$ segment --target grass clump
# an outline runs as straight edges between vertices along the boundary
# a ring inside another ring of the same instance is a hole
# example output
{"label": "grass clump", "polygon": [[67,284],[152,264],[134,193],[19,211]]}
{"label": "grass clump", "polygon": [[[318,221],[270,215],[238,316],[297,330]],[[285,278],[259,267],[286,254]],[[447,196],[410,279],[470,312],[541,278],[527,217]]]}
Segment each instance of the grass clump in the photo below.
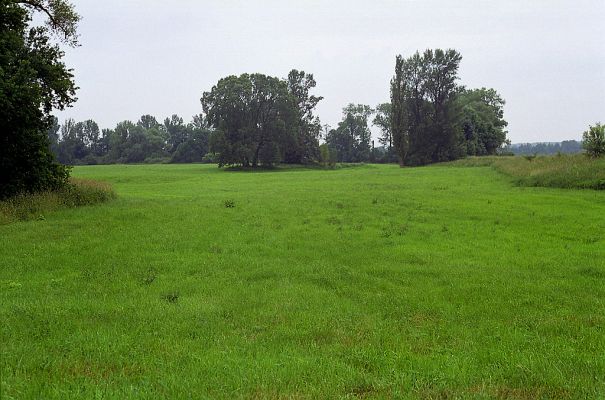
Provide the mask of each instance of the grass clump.
{"label": "grass clump", "polygon": [[453,165],[473,167],[480,166],[492,166],[498,171],[511,177],[518,186],[590,189],[605,190],[605,158],[591,158],[582,154],[568,155],[561,155],[551,156],[539,156],[530,158],[515,156],[499,157],[495,156],[489,157],[473,157],[454,162]]}
{"label": "grass clump", "polygon": [[27,193],[16,196],[0,202],[0,225],[12,223],[17,221],[36,220],[45,220],[44,214],[64,208],[70,208],[106,202],[116,197],[114,190],[108,183],[85,179],[71,178],[66,186],[58,190],[35,193]]}

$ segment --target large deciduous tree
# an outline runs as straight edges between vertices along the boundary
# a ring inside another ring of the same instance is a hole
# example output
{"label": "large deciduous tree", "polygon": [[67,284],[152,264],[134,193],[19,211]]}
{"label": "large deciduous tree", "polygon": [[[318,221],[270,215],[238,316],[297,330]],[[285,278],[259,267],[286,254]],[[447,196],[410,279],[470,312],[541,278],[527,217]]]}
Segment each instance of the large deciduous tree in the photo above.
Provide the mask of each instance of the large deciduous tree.
{"label": "large deciduous tree", "polygon": [[228,165],[240,165],[245,167],[262,165],[269,166],[280,162],[291,138],[296,136],[299,114],[297,110],[295,97],[290,93],[287,83],[281,79],[260,74],[243,74],[239,76],[231,76],[221,79],[210,91],[204,93],[201,102],[208,122],[215,130],[211,139],[211,149],[218,154],[219,166]]}
{"label": "large deciduous tree", "polygon": [[453,103],[457,92],[457,70],[462,57],[456,50],[426,50],[422,55],[418,52],[406,59],[400,56],[396,58],[395,74],[391,82],[392,122],[393,141],[397,149],[401,164],[409,164],[416,165],[452,159],[459,155],[457,143]]}
{"label": "large deciduous tree", "polygon": [[505,102],[499,94],[493,89],[482,88],[469,90],[464,89],[458,94],[457,101],[457,109],[459,113],[459,124],[462,134],[464,150],[467,155],[494,155],[501,146],[506,143],[506,129],[507,123],[503,118],[503,109]]}
{"label": "large deciduous tree", "polygon": [[[79,18],[70,3],[64,0],[32,0],[28,1],[0,0],[0,199],[19,193],[53,189],[64,185],[68,177],[68,169],[55,162],[49,146],[48,133],[55,121],[50,114],[53,109],[62,109],[75,101],[75,86],[72,73],[62,61],[63,53],[58,44],[53,43],[51,36],[56,35],[63,43],[73,46],[77,45],[77,25]],[[46,18],[46,26],[29,26],[34,12],[42,13]]]}
{"label": "large deciduous tree", "polygon": [[312,95],[310,92],[316,85],[313,75],[294,69],[288,75],[287,82],[290,93],[294,98],[296,102],[298,125],[293,142],[285,151],[285,162],[306,164],[319,160],[320,156],[319,149],[319,138],[321,131],[321,124],[319,118],[313,114],[316,106],[324,97]]}

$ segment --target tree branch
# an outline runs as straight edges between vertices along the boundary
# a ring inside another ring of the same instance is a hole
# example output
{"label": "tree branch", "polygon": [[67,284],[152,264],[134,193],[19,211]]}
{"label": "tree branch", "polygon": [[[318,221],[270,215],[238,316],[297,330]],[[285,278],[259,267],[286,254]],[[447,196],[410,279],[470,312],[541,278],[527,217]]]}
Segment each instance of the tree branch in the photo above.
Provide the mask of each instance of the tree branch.
{"label": "tree branch", "polygon": [[56,20],[50,10],[43,6],[39,1],[33,0],[18,0],[17,3],[23,4],[31,7],[46,14],[54,27],[63,30],[63,29],[60,25]]}
{"label": "tree branch", "polygon": [[51,27],[53,31],[63,37],[64,41],[72,45],[77,46],[76,24],[80,18],[73,10],[72,6],[67,2],[61,2],[55,3],[51,2],[48,6],[41,0],[14,0],[16,4],[21,4],[34,10],[43,13],[47,16],[48,20],[47,24]]}

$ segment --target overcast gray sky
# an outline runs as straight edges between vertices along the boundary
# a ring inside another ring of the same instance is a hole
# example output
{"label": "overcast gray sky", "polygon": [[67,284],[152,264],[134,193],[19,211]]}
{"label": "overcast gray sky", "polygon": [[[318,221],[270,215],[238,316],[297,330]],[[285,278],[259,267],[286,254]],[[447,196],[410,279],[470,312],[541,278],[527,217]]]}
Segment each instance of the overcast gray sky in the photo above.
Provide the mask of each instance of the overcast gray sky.
{"label": "overcast gray sky", "polygon": [[506,99],[505,118],[509,123],[509,138],[514,142],[555,141],[579,138],[588,125],[605,119],[605,0],[441,1],[420,0],[410,1],[380,0],[282,1],[108,0],[72,0],[83,19],[80,26],[82,47],[67,50],[66,63],[75,70],[79,99],[73,108],[59,114],[59,118],[94,119],[104,128],[112,128],[117,122],[127,119],[135,121],[143,114],[153,114],[160,120],[176,112],[187,121],[202,109],[198,98],[223,76],[255,71],[284,78],[292,67],[313,73],[318,83],[315,93],[325,97],[317,109],[322,122],[335,126],[340,119],[342,107],[351,102],[373,105],[389,100],[389,84],[396,54],[408,55],[427,48],[455,48],[464,56],[460,68],[461,83],[469,87],[493,87]]}

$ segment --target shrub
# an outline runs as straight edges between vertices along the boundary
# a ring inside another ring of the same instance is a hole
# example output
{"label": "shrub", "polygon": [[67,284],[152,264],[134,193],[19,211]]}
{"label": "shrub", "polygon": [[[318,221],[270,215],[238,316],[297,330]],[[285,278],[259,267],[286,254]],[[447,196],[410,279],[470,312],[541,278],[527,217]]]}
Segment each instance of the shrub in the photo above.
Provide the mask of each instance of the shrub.
{"label": "shrub", "polygon": [[586,151],[586,154],[592,157],[601,157],[605,155],[605,125],[598,123],[594,126],[590,126],[588,131],[583,133],[583,146]]}

